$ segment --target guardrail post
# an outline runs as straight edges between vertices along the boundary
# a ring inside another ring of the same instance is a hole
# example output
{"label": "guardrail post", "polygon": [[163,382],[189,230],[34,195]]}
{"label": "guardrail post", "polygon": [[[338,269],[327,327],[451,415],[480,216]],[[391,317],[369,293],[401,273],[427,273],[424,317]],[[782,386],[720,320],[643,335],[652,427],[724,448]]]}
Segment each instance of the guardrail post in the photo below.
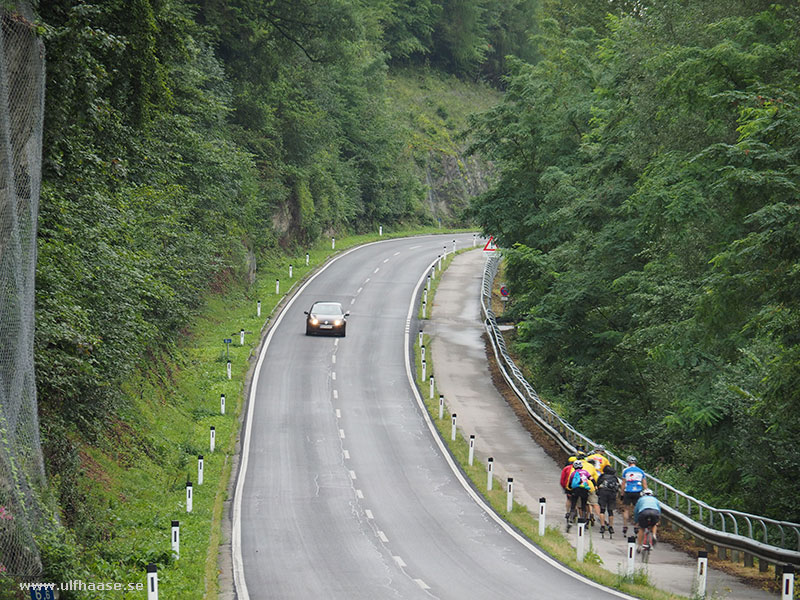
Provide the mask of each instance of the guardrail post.
{"label": "guardrail post", "polygon": [[754,567],[754,559],[752,554],[745,552],[743,554],[743,563],[745,567],[752,568]]}
{"label": "guardrail post", "polygon": [[542,496],[539,500],[539,518],[538,522],[539,528],[539,536],[545,536],[546,520],[546,498]]}
{"label": "guardrail post", "polygon": [[794,567],[788,564],[783,567],[782,585],[781,592],[782,593],[781,600],[793,600],[794,596]]}
{"label": "guardrail post", "polygon": [[158,583],[157,568],[154,563],[149,563],[146,568],[147,576],[147,600],[158,600]]}
{"label": "guardrail post", "polygon": [[174,558],[179,559],[180,551],[179,553],[180,544],[179,521],[175,520],[171,520],[171,546]]}
{"label": "guardrail post", "polygon": [[706,598],[708,553],[705,551],[699,551],[698,556],[695,587],[695,596],[699,598]]}
{"label": "guardrail post", "polygon": [[493,463],[494,459],[490,456],[487,460],[487,491],[491,491],[493,483]]}
{"label": "guardrail post", "polygon": [[761,558],[759,558],[759,572],[767,572],[769,567],[769,562]]}
{"label": "guardrail post", "polygon": [[472,466],[474,461],[474,454],[475,438],[475,434],[470,434],[469,439],[469,455],[468,462],[469,466]]}
{"label": "guardrail post", "polygon": [[627,542],[628,540],[627,557],[627,569],[626,573],[628,577],[633,576],[635,569],[635,554],[636,536],[629,536]]}
{"label": "guardrail post", "polygon": [[578,518],[576,551],[577,549],[577,562],[583,562],[585,555],[585,536],[586,518]]}

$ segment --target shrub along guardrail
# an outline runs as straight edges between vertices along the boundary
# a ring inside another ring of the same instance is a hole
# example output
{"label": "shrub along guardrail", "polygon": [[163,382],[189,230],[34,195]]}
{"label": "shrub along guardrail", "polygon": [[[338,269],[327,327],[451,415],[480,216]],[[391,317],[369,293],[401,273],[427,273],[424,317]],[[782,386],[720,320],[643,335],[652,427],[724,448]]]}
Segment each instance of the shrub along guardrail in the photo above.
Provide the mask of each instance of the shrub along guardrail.
{"label": "shrub along guardrail", "polygon": [[[752,567],[754,557],[759,558],[759,567],[765,571],[769,562],[777,566],[787,564],[800,565],[800,524],[772,519],[735,510],[715,508],[648,474],[649,486],[660,500],[664,517],[708,545],[717,546],[722,557],[726,556],[728,550],[744,553],[744,563]],[[554,439],[565,452],[572,454],[580,444],[591,449],[596,443],[575,429],[542,400],[510,357],[491,306],[493,284],[500,262],[499,253],[493,253],[487,260],[484,270],[481,303],[485,326],[499,367],[506,381],[526,407],[529,414],[548,435]],[[605,452],[620,473],[627,465],[625,461],[609,452]]]}

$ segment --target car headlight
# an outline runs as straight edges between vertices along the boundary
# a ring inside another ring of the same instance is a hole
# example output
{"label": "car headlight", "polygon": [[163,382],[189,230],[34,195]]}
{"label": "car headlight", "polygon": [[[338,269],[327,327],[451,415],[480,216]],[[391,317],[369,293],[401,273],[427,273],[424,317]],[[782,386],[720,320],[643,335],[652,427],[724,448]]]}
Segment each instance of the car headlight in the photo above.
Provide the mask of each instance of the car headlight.
{"label": "car headlight", "polygon": [[334,322],[334,326],[340,326],[342,324],[342,320],[340,319],[336,319]]}
{"label": "car headlight", "polygon": [[311,317],[310,321],[312,325],[316,325],[320,322],[318,320],[315,316],[311,316]]}

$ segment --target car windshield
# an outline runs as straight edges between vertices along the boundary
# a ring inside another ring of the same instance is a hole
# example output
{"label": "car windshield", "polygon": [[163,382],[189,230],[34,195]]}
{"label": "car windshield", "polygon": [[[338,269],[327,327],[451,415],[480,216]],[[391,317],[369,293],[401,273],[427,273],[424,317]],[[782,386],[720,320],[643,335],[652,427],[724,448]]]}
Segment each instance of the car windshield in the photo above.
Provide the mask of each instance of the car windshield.
{"label": "car windshield", "polygon": [[341,315],[343,311],[339,303],[322,302],[320,303],[316,303],[312,306],[311,313],[321,315]]}

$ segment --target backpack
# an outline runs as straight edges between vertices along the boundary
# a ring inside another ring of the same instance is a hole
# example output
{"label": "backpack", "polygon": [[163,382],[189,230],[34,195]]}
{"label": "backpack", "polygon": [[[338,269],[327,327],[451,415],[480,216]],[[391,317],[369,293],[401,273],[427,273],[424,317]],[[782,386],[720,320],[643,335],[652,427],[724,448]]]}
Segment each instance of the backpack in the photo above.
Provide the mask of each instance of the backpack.
{"label": "backpack", "polygon": [[570,489],[583,488],[590,489],[590,486],[588,482],[588,474],[585,470],[579,469],[574,471],[570,482]]}
{"label": "backpack", "polygon": [[598,489],[607,490],[616,493],[619,491],[620,485],[619,481],[617,477],[613,475],[604,474],[600,478],[598,482]]}

